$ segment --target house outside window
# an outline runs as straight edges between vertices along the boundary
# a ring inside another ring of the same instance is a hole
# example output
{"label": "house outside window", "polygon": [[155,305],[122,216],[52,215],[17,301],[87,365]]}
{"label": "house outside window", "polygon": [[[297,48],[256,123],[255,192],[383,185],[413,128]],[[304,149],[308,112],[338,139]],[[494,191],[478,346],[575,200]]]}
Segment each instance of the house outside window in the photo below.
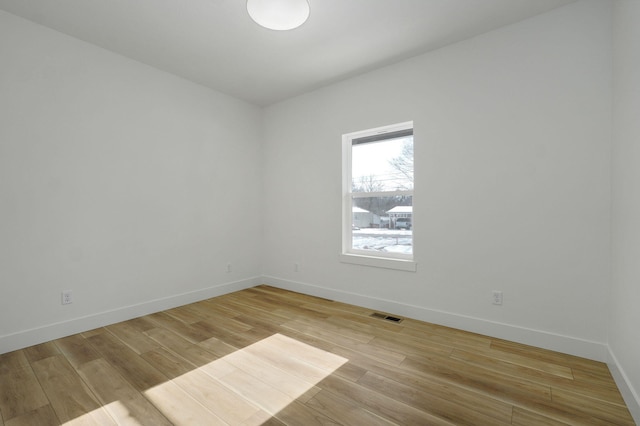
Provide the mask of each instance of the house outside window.
{"label": "house outside window", "polygon": [[414,271],[416,267],[413,257],[413,199],[414,193],[413,122],[382,127],[343,135],[343,247],[341,257],[343,262],[396,269]]}

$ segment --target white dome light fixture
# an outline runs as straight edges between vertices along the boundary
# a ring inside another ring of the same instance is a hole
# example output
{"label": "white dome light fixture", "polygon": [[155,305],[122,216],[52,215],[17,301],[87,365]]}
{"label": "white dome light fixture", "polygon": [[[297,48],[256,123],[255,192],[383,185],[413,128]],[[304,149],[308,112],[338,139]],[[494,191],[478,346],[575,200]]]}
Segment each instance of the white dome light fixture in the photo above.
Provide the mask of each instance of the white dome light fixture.
{"label": "white dome light fixture", "polygon": [[246,7],[251,18],[258,24],[266,28],[274,30],[289,30],[297,28],[301,25],[308,19],[310,12],[310,8],[308,0],[247,0]]}

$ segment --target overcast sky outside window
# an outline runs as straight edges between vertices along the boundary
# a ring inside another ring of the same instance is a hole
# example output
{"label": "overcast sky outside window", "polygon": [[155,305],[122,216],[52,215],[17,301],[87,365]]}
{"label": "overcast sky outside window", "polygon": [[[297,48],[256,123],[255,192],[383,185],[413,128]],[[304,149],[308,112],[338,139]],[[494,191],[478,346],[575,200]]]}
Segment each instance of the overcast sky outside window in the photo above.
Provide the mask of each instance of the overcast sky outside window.
{"label": "overcast sky outside window", "polygon": [[389,161],[402,155],[402,150],[403,146],[406,141],[411,142],[413,137],[405,137],[396,139],[358,144],[352,146],[352,174],[353,180],[357,185],[362,179],[373,175],[375,180],[384,184],[383,190],[387,191],[394,190],[401,187],[414,187],[410,181],[390,165]]}

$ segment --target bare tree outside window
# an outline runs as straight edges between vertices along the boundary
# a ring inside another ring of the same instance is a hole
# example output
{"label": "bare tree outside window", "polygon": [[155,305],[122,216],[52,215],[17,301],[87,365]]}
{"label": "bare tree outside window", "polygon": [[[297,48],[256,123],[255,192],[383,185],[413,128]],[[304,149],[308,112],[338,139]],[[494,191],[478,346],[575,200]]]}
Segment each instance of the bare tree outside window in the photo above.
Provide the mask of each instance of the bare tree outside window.
{"label": "bare tree outside window", "polygon": [[404,142],[402,148],[402,154],[388,161],[390,165],[403,179],[399,180],[404,183],[402,183],[400,188],[408,190],[413,189],[414,175],[414,162],[413,141],[409,142]]}

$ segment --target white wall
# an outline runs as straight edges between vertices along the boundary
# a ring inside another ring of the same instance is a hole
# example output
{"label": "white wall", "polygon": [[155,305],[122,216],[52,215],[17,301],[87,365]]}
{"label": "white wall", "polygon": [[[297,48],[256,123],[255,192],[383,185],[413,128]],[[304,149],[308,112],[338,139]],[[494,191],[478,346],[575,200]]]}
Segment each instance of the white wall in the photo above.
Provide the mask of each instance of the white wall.
{"label": "white wall", "polygon": [[613,196],[613,267],[612,302],[610,308],[609,340],[614,374],[624,378],[629,386],[623,394],[636,420],[640,424],[640,1],[618,0],[614,7],[614,93]]}
{"label": "white wall", "polygon": [[[261,249],[261,151],[262,113],[260,109],[0,11],[0,353],[70,333],[258,283]],[[72,289],[75,303],[61,307],[60,292]],[[226,273],[227,262],[232,262],[232,273]]]}
{"label": "white wall", "polygon": [[[606,359],[607,321],[610,268],[611,11],[609,2],[586,0],[522,22],[269,107],[265,112],[265,190],[266,194],[264,271],[266,282],[284,287],[601,360]],[[341,134],[410,120],[414,120],[416,176],[414,207],[416,274],[340,263],[341,177]],[[491,290],[504,291],[504,306],[491,305]]]}
{"label": "white wall", "polygon": [[[525,21],[267,108],[262,110],[0,11],[0,353],[60,336],[256,284],[263,282],[596,359],[609,358],[611,368],[636,419],[640,418],[640,342],[638,338],[640,257],[640,120],[640,1],[615,1],[613,42],[609,1],[585,0]],[[409,273],[340,263],[341,134],[411,120],[416,126],[415,250],[419,272]],[[73,290],[74,304],[60,306],[60,291]],[[492,289],[504,291],[504,306],[491,305]],[[614,148],[611,156],[612,94]],[[615,49],[611,72],[611,42]]]}

